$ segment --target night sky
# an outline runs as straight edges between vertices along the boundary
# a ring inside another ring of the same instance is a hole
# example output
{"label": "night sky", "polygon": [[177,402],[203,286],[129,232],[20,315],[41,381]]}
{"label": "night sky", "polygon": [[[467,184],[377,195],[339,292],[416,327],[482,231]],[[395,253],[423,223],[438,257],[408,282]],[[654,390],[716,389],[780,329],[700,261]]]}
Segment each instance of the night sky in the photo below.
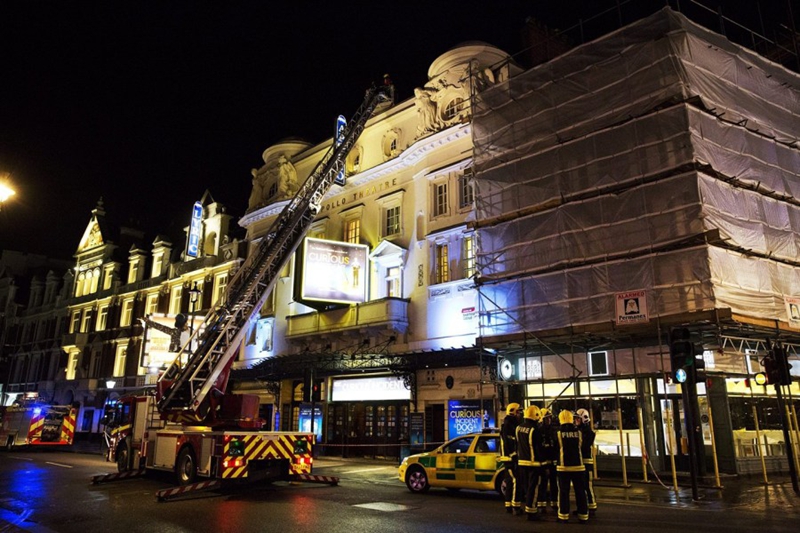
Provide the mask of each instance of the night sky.
{"label": "night sky", "polygon": [[[373,2],[185,1],[2,1],[0,7],[0,178],[7,173],[18,195],[0,210],[0,248],[30,252],[66,259],[72,257],[98,198],[102,197],[109,216],[122,222],[138,222],[151,241],[158,232],[180,241],[193,204],[207,190],[237,218],[244,214],[250,189],[250,168],[260,167],[262,150],[286,137],[300,137],[316,144],[332,136],[336,115],[352,116],[369,84],[389,72],[396,83],[399,102],[408,98],[426,81],[430,62],[458,43],[480,39],[513,54],[522,50],[521,32],[529,15],[555,28],[567,28],[616,3],[612,0],[536,0]],[[623,16],[625,23],[664,6],[664,0],[636,0],[636,11],[629,8]],[[768,25],[786,12],[787,0],[764,0],[761,10]],[[704,0],[704,4],[736,7],[742,1],[718,2]],[[753,11],[736,15],[753,21]],[[618,20],[616,11],[604,17]]]}

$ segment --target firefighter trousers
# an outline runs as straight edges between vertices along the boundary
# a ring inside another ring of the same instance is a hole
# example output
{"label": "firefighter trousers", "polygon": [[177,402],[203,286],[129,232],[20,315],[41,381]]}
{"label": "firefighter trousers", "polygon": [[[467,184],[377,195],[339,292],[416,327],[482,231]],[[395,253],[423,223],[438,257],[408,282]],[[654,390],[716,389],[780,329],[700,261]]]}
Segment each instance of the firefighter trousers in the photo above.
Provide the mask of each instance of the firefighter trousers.
{"label": "firefighter trousers", "polygon": [[585,468],[584,483],[586,491],[588,507],[589,511],[593,511],[597,510],[597,503],[594,492],[593,488],[594,470],[594,465],[590,463],[585,463]]}
{"label": "firefighter trousers", "polygon": [[521,487],[518,479],[516,461],[512,464],[508,464],[506,468],[506,487],[504,493],[505,506],[508,511],[514,508],[519,509],[521,505],[520,495]]}
{"label": "firefighter trousers", "polygon": [[524,487],[524,494],[522,498],[522,505],[526,514],[538,514],[537,501],[537,494],[539,487],[541,471],[541,466],[519,466],[518,470],[519,476],[519,481]]}
{"label": "firefighter trousers", "polygon": [[558,491],[556,469],[555,463],[546,463],[541,466],[540,475],[540,483],[537,498],[537,506],[541,509],[545,508],[549,505],[555,509],[558,504]]}
{"label": "firefighter trousers", "polygon": [[559,471],[557,474],[558,479],[559,495],[558,520],[568,520],[570,515],[570,485],[574,488],[577,511],[579,520],[583,521],[587,521],[589,517],[586,489],[584,483],[585,470],[580,471]]}

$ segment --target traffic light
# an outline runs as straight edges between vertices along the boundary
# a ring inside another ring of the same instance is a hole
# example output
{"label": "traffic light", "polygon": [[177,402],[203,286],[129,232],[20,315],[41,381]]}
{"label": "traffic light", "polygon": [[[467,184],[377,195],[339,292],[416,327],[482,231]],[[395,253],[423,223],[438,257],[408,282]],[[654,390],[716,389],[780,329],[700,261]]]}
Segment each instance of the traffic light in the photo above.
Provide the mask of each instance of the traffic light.
{"label": "traffic light", "polygon": [[782,345],[777,344],[771,348],[775,359],[775,366],[777,366],[778,379],[777,383],[780,385],[792,385],[792,375],[791,370],[792,366],[789,362],[789,358]]}
{"label": "traffic light", "polygon": [[705,370],[705,362],[703,358],[703,347],[690,341],[690,331],[686,328],[672,328],[670,335],[670,352],[672,371],[672,375],[676,382],[683,383],[687,381],[696,382],[697,378],[697,372]]}
{"label": "traffic light", "polygon": [[690,341],[690,334],[688,329],[684,328],[672,328],[670,335],[670,354],[672,374],[675,381],[679,383],[685,383],[692,375],[692,364],[694,357],[692,345]]}
{"label": "traffic light", "polygon": [[767,379],[767,384],[780,384],[780,378],[777,361],[773,350],[770,350],[767,355],[763,358],[762,363]]}

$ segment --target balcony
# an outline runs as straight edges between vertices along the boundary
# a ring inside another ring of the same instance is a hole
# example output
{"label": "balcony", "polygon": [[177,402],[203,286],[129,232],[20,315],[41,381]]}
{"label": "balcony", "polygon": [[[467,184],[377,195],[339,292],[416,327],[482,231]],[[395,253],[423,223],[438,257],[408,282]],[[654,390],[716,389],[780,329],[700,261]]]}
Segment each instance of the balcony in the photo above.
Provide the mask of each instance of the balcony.
{"label": "balcony", "polygon": [[405,333],[408,327],[408,300],[393,298],[386,298],[344,308],[292,316],[287,317],[288,327],[287,338],[296,339],[313,335],[343,332],[349,330],[367,328],[384,328],[401,333]]}

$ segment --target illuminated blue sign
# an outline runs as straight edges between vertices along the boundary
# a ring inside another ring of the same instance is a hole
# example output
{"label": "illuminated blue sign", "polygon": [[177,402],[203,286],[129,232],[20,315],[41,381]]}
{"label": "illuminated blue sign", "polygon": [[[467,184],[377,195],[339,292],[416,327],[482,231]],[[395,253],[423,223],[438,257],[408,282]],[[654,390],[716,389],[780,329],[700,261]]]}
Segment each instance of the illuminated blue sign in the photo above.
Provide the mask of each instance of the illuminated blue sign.
{"label": "illuminated blue sign", "polygon": [[471,433],[481,432],[484,427],[493,427],[495,423],[494,419],[488,408],[492,402],[488,401],[482,410],[480,400],[450,400],[448,403],[448,415],[449,437],[451,439],[463,435]]}
{"label": "illuminated blue sign", "polygon": [[679,368],[675,373],[676,381],[679,383],[685,383],[687,378],[687,374],[685,370],[683,368]]}
{"label": "illuminated blue sign", "polygon": [[[336,147],[340,146],[344,139],[344,131],[347,124],[345,116],[339,115],[337,119],[336,126],[334,141],[334,146]],[[345,172],[343,168],[338,174],[333,182],[338,185],[345,185]]]}
{"label": "illuminated blue sign", "polygon": [[199,202],[195,202],[192,212],[192,217],[190,227],[186,252],[188,256],[197,258],[199,254],[199,246],[202,228],[203,205]]}

